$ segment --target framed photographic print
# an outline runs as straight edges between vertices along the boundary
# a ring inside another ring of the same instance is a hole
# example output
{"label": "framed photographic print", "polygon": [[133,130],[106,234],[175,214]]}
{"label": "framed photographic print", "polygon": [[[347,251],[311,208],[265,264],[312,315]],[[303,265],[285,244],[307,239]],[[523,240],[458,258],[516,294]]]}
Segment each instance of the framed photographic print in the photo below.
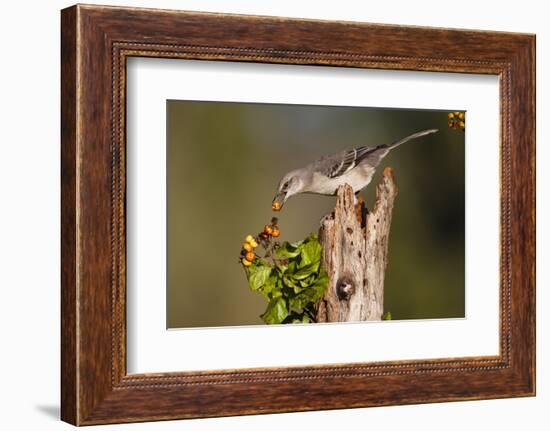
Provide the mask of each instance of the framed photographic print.
{"label": "framed photographic print", "polygon": [[81,425],[527,396],[535,395],[535,36],[521,34],[79,5],[62,10],[62,401],[62,420]]}

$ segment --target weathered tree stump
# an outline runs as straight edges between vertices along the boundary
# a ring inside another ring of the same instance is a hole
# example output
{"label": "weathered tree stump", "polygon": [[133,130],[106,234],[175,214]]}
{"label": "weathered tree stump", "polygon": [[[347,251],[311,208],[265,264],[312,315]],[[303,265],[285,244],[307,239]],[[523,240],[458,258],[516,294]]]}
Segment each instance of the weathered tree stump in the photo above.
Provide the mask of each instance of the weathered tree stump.
{"label": "weathered tree stump", "polygon": [[319,233],[320,242],[323,248],[322,263],[329,276],[329,284],[323,297],[317,304],[317,322],[340,322],[381,320],[383,313],[384,285],[385,273],[388,261],[388,245],[393,206],[398,190],[390,167],[384,170],[383,178],[376,190],[376,203],[372,212],[368,212],[361,199],[355,204],[353,189],[348,185],[341,186],[337,193],[335,210],[324,218]]}

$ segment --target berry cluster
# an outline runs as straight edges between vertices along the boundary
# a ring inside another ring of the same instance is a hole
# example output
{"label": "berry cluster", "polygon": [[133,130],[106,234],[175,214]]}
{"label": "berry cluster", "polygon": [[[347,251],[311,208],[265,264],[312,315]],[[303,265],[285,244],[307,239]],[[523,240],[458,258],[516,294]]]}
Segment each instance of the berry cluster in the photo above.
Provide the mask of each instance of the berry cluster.
{"label": "berry cluster", "polygon": [[465,128],[465,113],[463,112],[450,112],[448,115],[448,126],[453,129],[457,130],[459,129],[464,130]]}
{"label": "berry cluster", "polygon": [[264,227],[263,231],[259,235],[260,239],[264,240],[268,240],[271,236],[272,237],[276,238],[280,236],[280,232],[279,228],[277,224],[278,221],[276,217],[272,218],[271,223],[265,226]]}
{"label": "berry cluster", "polygon": [[273,238],[278,238],[280,235],[280,230],[277,224],[278,219],[274,217],[268,225],[264,226],[263,231],[259,233],[256,237],[249,235],[246,237],[241,249],[240,260],[245,267],[251,266],[255,259],[258,257],[254,250],[259,246],[260,242],[266,251],[266,257],[270,255],[273,250],[278,246],[278,243],[270,240]]}
{"label": "berry cluster", "polygon": [[252,235],[248,235],[245,239],[245,241],[243,244],[241,252],[241,261],[243,265],[247,267],[250,266],[255,259],[256,255],[253,250],[258,247],[258,243]]}

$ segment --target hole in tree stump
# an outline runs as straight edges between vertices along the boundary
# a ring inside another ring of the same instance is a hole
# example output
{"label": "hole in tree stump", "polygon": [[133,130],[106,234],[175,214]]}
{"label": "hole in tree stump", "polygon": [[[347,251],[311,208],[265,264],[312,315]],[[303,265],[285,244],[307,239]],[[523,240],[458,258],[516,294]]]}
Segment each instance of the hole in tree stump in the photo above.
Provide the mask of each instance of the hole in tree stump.
{"label": "hole in tree stump", "polygon": [[348,300],[355,292],[355,286],[351,278],[347,276],[343,276],[338,280],[336,288],[338,298],[341,300]]}

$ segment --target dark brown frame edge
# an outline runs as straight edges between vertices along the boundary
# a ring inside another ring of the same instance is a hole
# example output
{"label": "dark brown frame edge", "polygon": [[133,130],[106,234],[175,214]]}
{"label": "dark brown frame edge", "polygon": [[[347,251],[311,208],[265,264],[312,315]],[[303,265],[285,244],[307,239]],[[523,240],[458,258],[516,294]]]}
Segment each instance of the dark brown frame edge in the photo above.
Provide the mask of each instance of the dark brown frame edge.
{"label": "dark brown frame edge", "polygon": [[[76,425],[330,409],[535,395],[535,35],[305,20],[79,5],[62,10],[61,43],[62,50],[61,137],[62,238],[61,419]],[[137,56],[409,70],[494,74],[500,76],[501,133],[501,206],[500,355],[495,357],[446,358],[433,360],[259,369],[126,375],[125,339],[125,67],[128,56]]]}

